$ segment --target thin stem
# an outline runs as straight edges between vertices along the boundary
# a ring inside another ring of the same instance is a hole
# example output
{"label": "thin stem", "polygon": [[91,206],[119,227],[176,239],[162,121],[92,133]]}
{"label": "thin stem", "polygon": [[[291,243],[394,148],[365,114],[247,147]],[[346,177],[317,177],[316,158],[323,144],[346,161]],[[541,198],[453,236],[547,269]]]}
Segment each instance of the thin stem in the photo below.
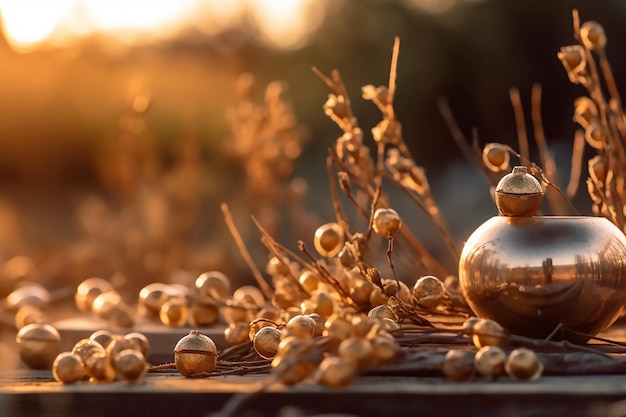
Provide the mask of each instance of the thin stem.
{"label": "thin stem", "polygon": [[260,288],[266,297],[271,300],[273,297],[273,291],[271,287],[267,282],[257,267],[248,251],[242,238],[233,220],[232,215],[226,203],[222,203],[220,207],[223,213],[226,224],[237,246],[242,257],[251,271]]}

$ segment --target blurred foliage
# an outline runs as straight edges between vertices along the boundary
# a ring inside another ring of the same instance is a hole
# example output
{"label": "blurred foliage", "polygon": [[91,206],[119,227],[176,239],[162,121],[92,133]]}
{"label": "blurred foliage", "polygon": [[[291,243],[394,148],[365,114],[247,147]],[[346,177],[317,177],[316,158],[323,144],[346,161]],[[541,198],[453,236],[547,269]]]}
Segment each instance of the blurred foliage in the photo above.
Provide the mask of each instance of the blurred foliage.
{"label": "blurred foliage", "polygon": [[[132,47],[113,53],[97,38],[66,49],[44,48],[25,55],[13,53],[5,42],[0,42],[0,224],[7,224],[1,237],[7,255],[28,252],[29,244],[54,249],[80,231],[73,216],[85,193],[106,195],[116,207],[104,176],[107,160],[103,158],[120,137],[120,120],[137,95],[146,94],[151,100],[144,116],[146,134],[164,171],[175,166],[181,138],[193,138],[205,169],[197,225],[190,233],[196,241],[227,234],[220,221],[219,201],[242,200],[234,211],[245,217],[245,173],[237,159],[225,151],[231,136],[225,114],[235,103],[235,82],[244,71],[255,75],[259,88],[251,93],[262,102],[263,87],[276,79],[285,80],[298,122],[308,129],[308,139],[295,171],[306,178],[317,192],[327,184],[323,161],[338,132],[321,111],[328,93],[310,69],[314,65],[326,73],[335,67],[341,71],[363,129],[367,131],[379,121],[378,109],[359,98],[361,85],[386,83],[393,39],[397,35],[402,38],[395,105],[409,147],[430,178],[444,177],[461,157],[436,107],[436,98],[445,96],[467,137],[475,126],[482,142],[498,141],[516,147],[515,126],[508,91],[517,85],[528,112],[531,86],[536,81],[544,86],[543,117],[549,143],[560,145],[557,160],[567,161],[575,126],[572,120],[573,100],[584,91],[571,86],[555,55],[560,47],[572,42],[571,9],[577,7],[584,20],[599,20],[605,27],[609,41],[607,48],[619,87],[626,79],[626,64],[619,41],[626,38],[626,2],[617,1],[528,1],[481,0],[459,2],[444,14],[431,14],[412,6],[410,1],[361,0],[344,2],[327,19],[310,45],[295,51],[271,50],[235,29],[210,38],[193,33],[164,43]],[[220,252],[209,257],[202,266],[237,258]],[[330,201],[324,204],[315,196],[312,200],[329,212]],[[20,229],[14,225],[16,217],[20,219]],[[453,230],[458,219],[450,221]]]}

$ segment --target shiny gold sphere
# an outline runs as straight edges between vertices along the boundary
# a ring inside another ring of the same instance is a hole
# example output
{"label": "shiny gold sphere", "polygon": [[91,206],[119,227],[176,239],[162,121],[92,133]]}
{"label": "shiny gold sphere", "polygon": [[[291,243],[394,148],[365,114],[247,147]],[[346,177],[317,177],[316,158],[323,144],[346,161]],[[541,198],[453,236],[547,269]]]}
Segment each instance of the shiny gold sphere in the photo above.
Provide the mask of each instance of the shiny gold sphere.
{"label": "shiny gold sphere", "polygon": [[538,378],[542,375],[544,367],[543,364],[538,357],[531,349],[521,347],[511,352],[507,358],[505,364],[505,372],[512,378],[520,381],[533,380]]}
{"label": "shiny gold sphere", "polygon": [[132,383],[136,383],[142,380],[148,369],[148,366],[144,356],[139,352],[133,349],[126,349],[116,354],[115,363],[116,374],[124,381]]}
{"label": "shiny gold sphere", "polygon": [[374,214],[372,228],[380,237],[391,238],[400,228],[402,223],[399,214],[394,210],[390,208],[378,208]]}
{"label": "shiny gold sphere", "polygon": [[560,324],[568,328],[594,336],[609,326],[623,313],[626,297],[626,238],[622,231],[604,217],[562,216],[507,217],[499,216],[490,219],[474,231],[465,244],[460,258],[459,277],[463,293],[469,305],[477,316],[494,320],[514,334],[543,338],[547,336]]}
{"label": "shiny gold sphere", "polygon": [[111,291],[114,289],[112,284],[108,281],[104,279],[96,277],[92,277],[84,280],[77,286],[75,294],[75,302],[80,311],[87,312],[91,311],[94,299],[100,294]]}
{"label": "shiny gold sphere", "polygon": [[77,354],[70,352],[61,352],[55,359],[52,366],[52,373],[55,380],[67,384],[71,384],[82,380],[86,375],[84,365],[82,359]]}
{"label": "shiny gold sphere", "polygon": [[505,369],[504,369],[507,356],[501,348],[497,346],[485,346],[477,351],[474,358],[475,367],[479,374],[485,378],[491,380],[495,380],[505,373]]}
{"label": "shiny gold sphere", "polygon": [[16,341],[19,347],[19,355],[24,364],[33,369],[50,369],[56,357],[60,352],[60,347],[61,337],[58,331],[52,326],[47,324],[34,323],[22,327],[17,334]]}
{"label": "shiny gold sphere", "polygon": [[189,334],[180,339],[175,346],[174,353],[175,364],[178,371],[183,375],[187,377],[191,377],[200,376],[201,374],[211,372],[215,368],[217,359],[217,348],[212,339],[197,330],[191,330]]}
{"label": "shiny gold sphere", "polygon": [[338,253],[343,245],[344,241],[344,236],[341,227],[335,221],[330,223],[327,223],[317,228],[314,235],[314,247],[320,255],[327,257],[332,257]]}

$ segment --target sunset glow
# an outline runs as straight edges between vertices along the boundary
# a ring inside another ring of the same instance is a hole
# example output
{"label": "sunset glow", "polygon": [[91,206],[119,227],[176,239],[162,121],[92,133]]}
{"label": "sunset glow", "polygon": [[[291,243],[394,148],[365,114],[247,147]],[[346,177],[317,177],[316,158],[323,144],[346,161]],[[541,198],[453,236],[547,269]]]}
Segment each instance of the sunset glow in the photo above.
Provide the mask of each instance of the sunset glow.
{"label": "sunset glow", "polygon": [[3,31],[10,45],[17,51],[28,52],[45,45],[64,47],[91,35],[104,35],[123,44],[146,40],[152,41],[174,37],[185,30],[192,29],[211,35],[230,28],[248,25],[261,41],[273,47],[292,49],[305,45],[322,23],[326,5],[326,1],[302,0],[230,0],[226,1],[206,0],[0,0],[0,15]]}

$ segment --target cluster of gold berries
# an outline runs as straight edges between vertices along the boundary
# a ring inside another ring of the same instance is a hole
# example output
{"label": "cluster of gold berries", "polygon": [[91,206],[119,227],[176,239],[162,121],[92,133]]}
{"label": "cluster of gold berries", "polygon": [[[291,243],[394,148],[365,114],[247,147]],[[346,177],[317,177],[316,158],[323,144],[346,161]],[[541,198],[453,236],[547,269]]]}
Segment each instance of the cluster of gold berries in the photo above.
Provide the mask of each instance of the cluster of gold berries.
{"label": "cluster of gold berries", "polygon": [[362,369],[372,366],[391,363],[396,359],[401,349],[387,329],[398,329],[396,321],[375,316],[356,315],[352,316],[332,316],[324,320],[321,316],[297,315],[289,320],[282,329],[271,327],[263,327],[253,335],[253,346],[260,356],[272,359],[272,372],[276,374],[280,382],[286,385],[294,385],[308,378],[328,387],[337,388],[349,385]]}
{"label": "cluster of gold berries", "polygon": [[118,380],[134,383],[141,382],[148,369],[147,357],[149,350],[149,342],[144,334],[137,332],[132,332],[125,335],[114,334],[106,330],[98,330],[88,338],[82,339],[75,343],[71,351],[62,352],[56,356],[52,365],[53,376],[57,381],[68,384],[86,380],[96,383],[108,383]]}
{"label": "cluster of gold berries", "polygon": [[448,380],[462,381],[474,378],[476,374],[488,380],[495,380],[506,374],[514,380],[523,381],[535,380],[542,375],[544,367],[537,355],[530,349],[522,347],[513,350],[508,353],[503,349],[507,341],[507,333],[496,321],[472,317],[466,321],[464,328],[467,333],[472,335],[473,342],[478,350],[474,351],[465,349],[453,349],[447,352],[442,367],[442,371]]}

